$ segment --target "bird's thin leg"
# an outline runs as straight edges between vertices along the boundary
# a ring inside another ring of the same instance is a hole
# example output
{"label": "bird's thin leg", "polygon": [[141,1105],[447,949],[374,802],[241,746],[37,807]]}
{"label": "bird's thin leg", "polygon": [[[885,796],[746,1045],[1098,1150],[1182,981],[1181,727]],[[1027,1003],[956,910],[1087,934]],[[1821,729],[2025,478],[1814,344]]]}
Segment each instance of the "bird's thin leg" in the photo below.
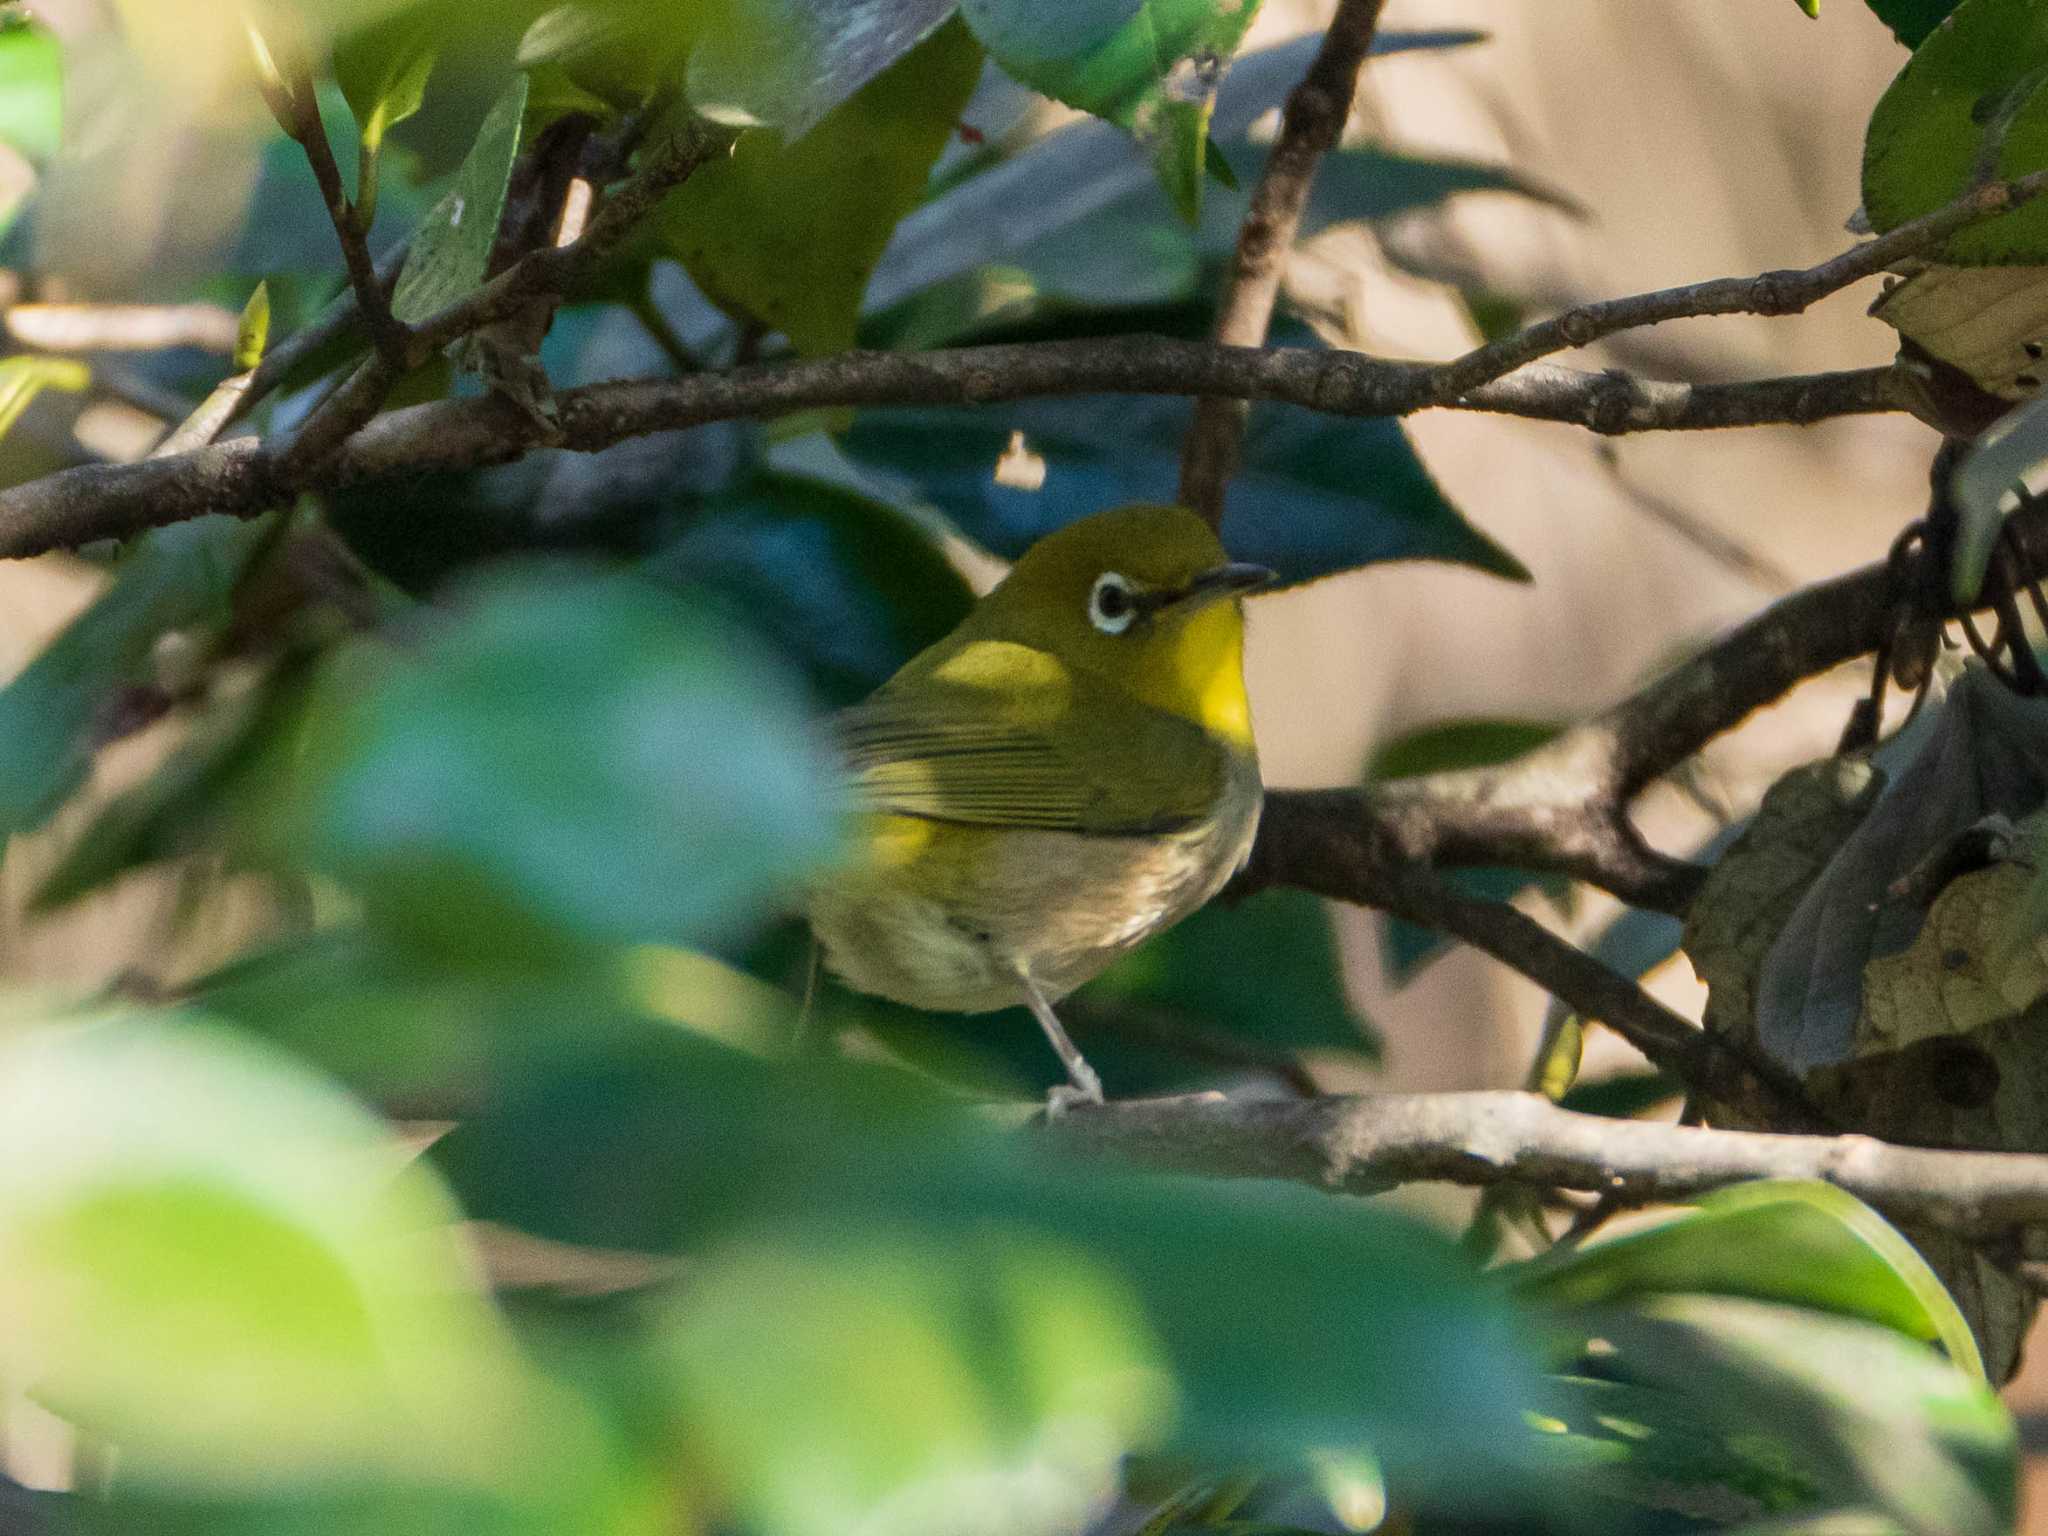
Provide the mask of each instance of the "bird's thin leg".
{"label": "bird's thin leg", "polygon": [[1057,1113],[1074,1103],[1102,1104],[1104,1099],[1100,1080],[1068,1035],[1047,999],[1031,978],[1020,969],[1018,976],[1030,1008],[1062,1062],[1072,1086],[1055,1087],[1048,1096],[1048,1113]]}
{"label": "bird's thin leg", "polygon": [[830,1043],[819,1016],[818,995],[822,965],[822,946],[813,934],[809,943],[804,987],[793,1038],[793,1053],[800,1058],[822,1054]]}

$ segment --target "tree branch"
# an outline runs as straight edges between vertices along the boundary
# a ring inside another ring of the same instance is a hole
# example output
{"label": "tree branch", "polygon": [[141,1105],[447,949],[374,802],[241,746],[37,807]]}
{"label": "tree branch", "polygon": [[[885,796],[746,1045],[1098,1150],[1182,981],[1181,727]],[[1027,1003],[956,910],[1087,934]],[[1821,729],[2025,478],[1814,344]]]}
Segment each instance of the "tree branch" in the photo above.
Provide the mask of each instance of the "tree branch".
{"label": "tree branch", "polygon": [[[1337,144],[1349,114],[1380,18],[1383,0],[1341,0],[1317,54],[1285,104],[1279,134],[1252,195],[1236,241],[1232,265],[1212,335],[1219,344],[1263,346],[1284,273],[1322,156]],[[1199,399],[1183,449],[1179,499],[1215,527],[1221,524],[1225,488],[1237,466],[1248,409],[1240,398],[1206,397]]]}
{"label": "tree branch", "polygon": [[[924,353],[850,352],[815,360],[758,364],[684,378],[607,383],[561,393],[559,446],[590,452],[648,433],[828,406],[932,405],[968,407],[1024,398],[1080,394],[1212,395],[1283,402],[1334,415],[1365,418],[1404,414],[1427,406],[1426,365],[1313,348],[1238,348],[1159,337],[1140,336],[961,348]],[[0,491],[0,558],[21,558],[102,538],[121,538],[208,512],[250,515],[284,491],[331,488],[386,475],[470,468],[507,461],[543,441],[539,426],[493,399],[435,402],[378,416],[297,485],[257,484],[250,472],[252,445],[233,442],[158,461],[144,480],[129,466],[81,466]],[[1729,396],[1754,388],[1763,404],[1747,414],[1752,421],[1788,419],[1771,411],[1790,398],[1802,420],[1901,408],[1868,386],[1836,392],[1829,381],[1863,379],[1862,375],[1818,375],[1812,397],[1797,379],[1713,387],[1656,386],[1688,397],[1660,407],[1655,418],[1621,423],[1610,430],[1730,425]],[[463,325],[512,313],[525,294],[513,281],[529,262],[576,251],[579,243],[533,254],[463,304]],[[1597,401],[1615,390],[1615,376],[1560,371],[1553,392]],[[415,329],[416,338],[439,335],[443,325],[432,320]],[[1488,399],[1484,409],[1518,410],[1512,401]],[[1557,415],[1555,400],[1523,414]]]}
{"label": "tree branch", "polygon": [[1682,1199],[1746,1179],[1787,1178],[1821,1180],[1855,1195],[1899,1222],[1931,1224],[1970,1238],[1989,1238],[2048,1221],[2048,1155],[1905,1148],[1860,1135],[1820,1136],[1730,1131],[1590,1116],[1562,1109],[1537,1095],[1505,1091],[1327,1096],[1308,1100],[1242,1101],[1211,1095],[1078,1106],[1044,1122],[1041,1133],[1061,1148],[1118,1157],[1164,1169],[1215,1176],[1289,1180],[1364,1196],[1418,1180],[1482,1186],[1511,1182],[1597,1193],[1631,1205]]}

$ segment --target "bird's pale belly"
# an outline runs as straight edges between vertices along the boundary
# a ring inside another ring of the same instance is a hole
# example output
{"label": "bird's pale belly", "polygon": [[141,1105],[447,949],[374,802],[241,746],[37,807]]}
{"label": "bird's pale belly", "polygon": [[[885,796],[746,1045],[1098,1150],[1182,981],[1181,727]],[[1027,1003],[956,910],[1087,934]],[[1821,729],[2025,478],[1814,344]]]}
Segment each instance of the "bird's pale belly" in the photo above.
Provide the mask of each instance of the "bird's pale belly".
{"label": "bird's pale belly", "polygon": [[1227,798],[1212,821],[1172,834],[1137,837],[1087,835],[1063,831],[985,828],[891,816],[874,819],[871,860],[861,870],[841,873],[812,893],[809,911],[827,966],[854,988],[926,1009],[986,1012],[1025,1001],[1015,972],[1020,968],[1054,1001],[1101,972],[1116,958],[1210,899],[1243,863],[1256,829],[1260,799],[1255,778]]}

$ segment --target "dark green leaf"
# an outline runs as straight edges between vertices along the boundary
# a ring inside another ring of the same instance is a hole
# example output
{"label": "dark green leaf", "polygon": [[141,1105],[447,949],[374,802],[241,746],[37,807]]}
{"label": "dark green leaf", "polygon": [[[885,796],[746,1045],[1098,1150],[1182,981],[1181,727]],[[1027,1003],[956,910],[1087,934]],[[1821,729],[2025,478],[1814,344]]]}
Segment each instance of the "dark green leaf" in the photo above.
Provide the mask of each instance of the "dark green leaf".
{"label": "dark green leaf", "polygon": [[[964,532],[999,554],[1013,557],[1046,533],[1102,508],[1133,500],[1171,501],[1176,493],[1179,446],[1190,410],[1184,401],[1085,397],[958,413],[923,410],[863,411],[845,443],[857,460],[894,472],[944,510]],[[1331,420],[1271,407],[1254,413],[1242,470],[1231,488],[1222,534],[1234,557],[1269,565],[1291,584],[1381,560],[1417,558],[1449,559],[1522,580],[1527,575],[1517,561],[1465,521],[1437,489],[1396,422]],[[992,472],[1015,431],[1046,464],[1041,488],[1027,491],[998,483]]]}
{"label": "dark green leaf", "polygon": [[1561,1107],[1574,1112],[1619,1119],[1638,1118],[1655,1108],[1669,1104],[1684,1092],[1683,1085],[1674,1078],[1658,1072],[1640,1072],[1575,1082],[1560,1099]]}
{"label": "dark green leaf", "polygon": [[1927,37],[1956,7],[1957,0],[1865,0],[1871,11],[1890,28],[1899,41],[1908,48],[1918,48]]}
{"label": "dark green leaf", "polygon": [[864,697],[918,652],[950,632],[968,613],[973,593],[930,534],[894,508],[817,480],[770,474],[739,490],[708,500],[684,534],[649,561],[648,571],[659,578],[719,593],[808,671],[822,699],[837,706]]}
{"label": "dark green leaf", "polygon": [[1442,772],[1496,766],[1527,754],[1555,738],[1563,727],[1551,722],[1509,718],[1468,718],[1422,727],[1389,741],[1377,750],[1365,773],[1368,782],[1379,782]]}
{"label": "dark green leaf", "polygon": [[392,302],[394,315],[410,324],[422,320],[472,292],[484,281],[519,143],[528,82],[523,72],[514,75],[490,110],[449,192],[432,210],[417,234],[398,279]]}
{"label": "dark green leaf", "polygon": [[56,154],[61,144],[63,120],[63,49],[56,36],[39,25],[12,25],[0,30],[0,139],[31,160],[44,162]]}
{"label": "dark green leaf", "polygon": [[[1872,226],[1881,234],[1953,201],[1987,176],[2015,177],[2048,164],[2048,94],[2040,89],[2048,74],[2048,19],[2032,0],[1963,0],[1950,19],[1927,37],[1880,100],[1870,120],[1864,152],[1863,203]],[[1974,225],[1951,237],[1939,249],[1940,260],[1954,265],[2037,265],[2048,263],[2048,206],[2037,200],[2014,211]]]}
{"label": "dark green leaf", "polygon": [[962,26],[943,27],[791,143],[765,129],[742,134],[730,157],[704,166],[662,204],[654,227],[663,249],[681,261],[704,292],[726,309],[785,334],[800,352],[817,355],[850,347],[863,291],[897,221],[920,200],[932,165],[953,132],[980,71],[980,50]]}
{"label": "dark green leaf", "polygon": [[38,826],[85,780],[106,719],[124,689],[142,679],[154,643],[165,631],[210,617],[223,604],[260,536],[254,524],[212,516],[162,529],[146,537],[119,567],[108,590],[64,630],[0,692],[0,841]]}
{"label": "dark green leaf", "polygon": [[734,932],[834,848],[837,778],[790,682],[736,630],[672,602],[644,583],[546,567],[498,574],[473,586],[457,616],[416,653],[321,710],[325,741],[313,755],[307,801],[298,813],[314,863],[346,878],[388,923],[459,954],[527,952],[553,934],[579,941],[680,942]]}

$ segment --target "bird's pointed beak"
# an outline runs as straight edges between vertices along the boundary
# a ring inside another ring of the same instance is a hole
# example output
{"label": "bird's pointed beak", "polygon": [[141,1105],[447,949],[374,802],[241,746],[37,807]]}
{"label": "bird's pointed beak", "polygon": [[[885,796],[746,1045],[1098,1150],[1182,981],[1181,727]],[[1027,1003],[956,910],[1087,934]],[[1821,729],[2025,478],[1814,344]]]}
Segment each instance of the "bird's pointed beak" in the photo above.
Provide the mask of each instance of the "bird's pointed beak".
{"label": "bird's pointed beak", "polygon": [[1190,603],[1202,603],[1216,598],[1244,596],[1271,586],[1278,580],[1275,572],[1264,566],[1239,562],[1231,562],[1204,571],[1197,575],[1179,596]]}

